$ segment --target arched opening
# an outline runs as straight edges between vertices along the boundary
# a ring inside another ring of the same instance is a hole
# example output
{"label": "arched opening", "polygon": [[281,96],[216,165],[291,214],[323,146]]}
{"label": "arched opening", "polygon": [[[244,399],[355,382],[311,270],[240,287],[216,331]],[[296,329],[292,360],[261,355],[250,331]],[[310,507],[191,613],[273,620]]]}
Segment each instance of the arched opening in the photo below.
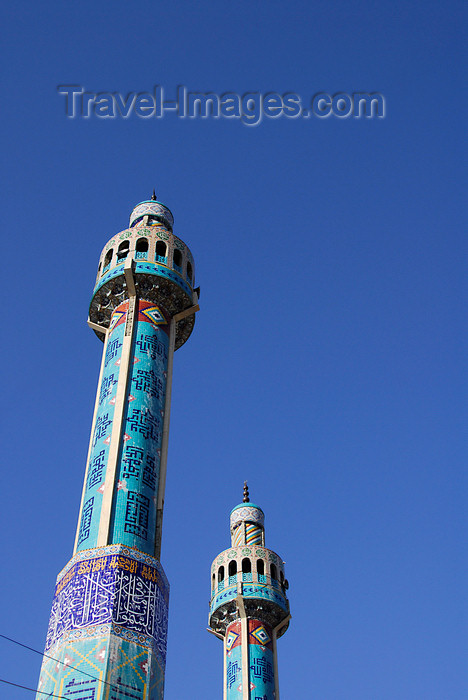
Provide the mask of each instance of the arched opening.
{"label": "arched opening", "polygon": [[167,244],[162,241],[158,240],[156,244],[156,260],[157,262],[166,263],[167,250]]}
{"label": "arched opening", "polygon": [[148,240],[145,238],[139,238],[136,243],[136,251],[139,252],[147,252],[148,250]]}
{"label": "arched opening", "polygon": [[147,221],[147,225],[150,226],[154,226],[163,223],[163,219],[161,217],[154,215],[149,215]]}
{"label": "arched opening", "polygon": [[229,562],[229,565],[228,570],[229,576],[236,575],[237,571],[237,562],[234,560],[233,560]]}
{"label": "arched opening", "polygon": [[256,563],[257,573],[259,575],[264,575],[265,573],[265,567],[264,562],[262,559],[258,559]]}
{"label": "arched opening", "polygon": [[103,273],[107,271],[109,269],[113,254],[113,249],[111,248],[106,254],[104,261],[103,272]]}
{"label": "arched opening", "polygon": [[146,260],[148,255],[148,248],[149,246],[147,238],[139,238],[136,243],[135,254],[135,260],[142,259]]}
{"label": "arched opening", "polygon": [[224,571],[224,566],[220,566],[218,570],[218,590],[224,587],[224,580],[225,576]]}
{"label": "arched opening", "polygon": [[118,264],[125,260],[128,254],[129,250],[129,242],[128,240],[121,243],[118,249],[117,256],[117,264]]}
{"label": "arched opening", "polygon": [[277,569],[275,564],[271,564],[270,571],[270,573],[272,581],[277,581]]}
{"label": "arched opening", "polygon": [[98,268],[97,274],[97,278],[99,278],[100,274],[101,274],[102,264],[100,261]]}
{"label": "arched opening", "polygon": [[229,585],[235,584],[237,580],[237,563],[234,559],[229,562],[228,570],[229,578]]}
{"label": "arched opening", "polygon": [[179,272],[181,271],[182,261],[182,252],[178,249],[174,249],[173,258],[173,264],[174,268],[177,268]]}
{"label": "arched opening", "polygon": [[190,262],[191,261],[187,261],[187,277],[190,283],[192,283],[193,279],[193,273],[192,266]]}
{"label": "arched opening", "polygon": [[251,560],[248,558],[244,558],[242,561],[242,580],[245,582],[251,582],[252,580],[252,567]]}
{"label": "arched opening", "polygon": [[212,578],[212,591],[214,592],[216,584],[216,577],[215,573],[213,573]]}

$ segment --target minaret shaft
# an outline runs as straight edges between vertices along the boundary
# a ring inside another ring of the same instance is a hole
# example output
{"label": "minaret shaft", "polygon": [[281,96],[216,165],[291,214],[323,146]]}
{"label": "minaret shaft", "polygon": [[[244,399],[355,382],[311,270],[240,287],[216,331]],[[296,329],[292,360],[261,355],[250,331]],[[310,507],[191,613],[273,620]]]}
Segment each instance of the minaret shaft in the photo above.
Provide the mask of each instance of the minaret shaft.
{"label": "minaret shaft", "polygon": [[227,627],[224,648],[226,660],[226,685],[225,694],[226,700],[256,700],[260,698],[264,700],[277,700],[279,696],[277,688],[276,667],[275,659],[276,651],[273,641],[273,631],[269,625],[261,620],[253,618],[241,617],[241,619],[233,622]]}
{"label": "minaret shaft", "polygon": [[158,509],[166,388],[170,347],[169,331],[171,319],[164,309],[134,296],[117,307],[112,316],[105,347],[104,369],[98,389],[99,403],[92,432],[91,448],[85,479],[86,486],[83,497],[78,527],[75,553],[87,549],[119,543],[134,547],[151,556],[155,555],[156,522]]}

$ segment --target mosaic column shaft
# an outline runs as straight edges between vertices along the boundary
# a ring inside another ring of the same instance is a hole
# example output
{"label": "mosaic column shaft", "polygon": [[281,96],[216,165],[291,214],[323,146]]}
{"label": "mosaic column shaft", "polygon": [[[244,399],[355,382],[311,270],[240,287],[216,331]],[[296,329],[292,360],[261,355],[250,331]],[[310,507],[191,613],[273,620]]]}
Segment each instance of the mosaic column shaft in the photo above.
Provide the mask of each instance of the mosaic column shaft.
{"label": "mosaic column shaft", "polygon": [[273,630],[267,623],[258,619],[252,618],[244,621],[239,620],[230,624],[226,631],[224,650],[226,661],[225,695],[227,700],[242,700],[246,697],[255,700],[265,700],[276,697],[276,684],[273,645]]}
{"label": "mosaic column shaft", "polygon": [[169,584],[159,560],[161,543],[173,351],[184,343],[192,331],[198,296],[194,288],[194,261],[186,245],[172,233],[172,213],[155,199],[137,205],[130,218],[130,227],[113,237],[102,251],[88,322],[104,345],[73,557],[57,577],[37,698],[56,695],[73,700],[159,700],[163,699],[169,593]]}
{"label": "mosaic column shaft", "polygon": [[156,521],[161,459],[168,362],[170,351],[170,316],[163,308],[145,300],[130,299],[117,306],[111,318],[104,354],[104,365],[98,392],[98,406],[93,429],[75,551],[117,543],[125,544],[153,556],[155,552]]}

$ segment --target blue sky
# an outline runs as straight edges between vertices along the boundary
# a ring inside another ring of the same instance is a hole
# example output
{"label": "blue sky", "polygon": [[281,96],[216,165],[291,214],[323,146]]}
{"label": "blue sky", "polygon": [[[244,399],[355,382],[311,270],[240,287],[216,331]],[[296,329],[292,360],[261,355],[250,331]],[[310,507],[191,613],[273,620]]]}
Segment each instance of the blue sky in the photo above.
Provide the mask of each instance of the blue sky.
{"label": "blue sky", "polygon": [[[252,497],[266,512],[266,543],[286,560],[292,616],[290,630],[278,644],[281,700],[463,700],[468,690],[460,659],[466,649],[463,546],[467,526],[463,511],[466,407],[465,209],[462,204],[465,96],[463,34],[466,12],[462,2],[323,2],[93,2],[40,4],[20,1],[3,9],[3,50],[6,72],[2,81],[4,154],[3,315],[3,612],[0,632],[42,651],[55,577],[71,556],[102,345],[85,324],[100,251],[112,234],[125,228],[132,207],[155,191],[175,214],[175,233],[188,243],[195,257],[201,304],[193,337],[176,353],[162,561],[172,586],[165,700],[216,700],[222,693],[222,644],[206,632],[211,560],[229,544],[228,513],[241,499],[243,479],[248,479]],[[305,100],[318,92],[381,92],[388,102],[385,119],[266,119],[255,128],[228,119],[68,119],[56,85],[73,83],[92,91],[150,91],[157,83],[174,95],[178,83],[193,91],[299,93]],[[41,658],[0,639],[1,678],[35,687]],[[1,686],[0,697],[19,700],[34,694]]]}

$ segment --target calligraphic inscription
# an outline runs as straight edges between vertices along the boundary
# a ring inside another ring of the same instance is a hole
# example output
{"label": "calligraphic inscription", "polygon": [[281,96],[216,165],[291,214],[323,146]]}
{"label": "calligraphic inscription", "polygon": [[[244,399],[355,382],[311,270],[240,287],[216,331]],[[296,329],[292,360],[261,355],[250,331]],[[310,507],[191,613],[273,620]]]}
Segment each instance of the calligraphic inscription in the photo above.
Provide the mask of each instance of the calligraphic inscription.
{"label": "calligraphic inscription", "polygon": [[46,644],[46,650],[56,644],[66,631],[82,629],[111,622],[127,630],[153,638],[160,654],[165,660],[167,634],[168,590],[161,574],[156,567],[137,560],[130,556],[116,555],[109,555],[76,562],[66,573],[57,584],[53,602]]}
{"label": "calligraphic inscription", "polygon": [[[143,449],[129,445],[126,449],[122,463],[122,478],[126,479],[131,477],[140,478],[140,474],[143,483],[153,489],[156,487],[156,460],[150,453],[145,453]],[[145,462],[143,463],[144,458]]]}
{"label": "calligraphic inscription", "polygon": [[167,359],[167,349],[165,343],[161,342],[156,336],[141,332],[138,337],[136,344],[142,354],[146,355],[153,360],[160,358]]}
{"label": "calligraphic inscription", "polygon": [[93,510],[94,497],[90,497],[85,503],[83,507],[82,515],[78,539],[78,544],[80,544],[89,537],[92,516]]}
{"label": "calligraphic inscription", "polygon": [[146,371],[138,368],[136,375],[132,378],[132,382],[135,389],[145,391],[150,396],[155,398],[159,401],[162,401],[163,396],[164,386],[161,380],[152,369]]}
{"label": "calligraphic inscription", "polygon": [[228,661],[227,666],[227,681],[229,690],[236,683],[241,673],[241,665],[238,660],[233,661]]}
{"label": "calligraphic inscription", "polygon": [[109,432],[109,427],[113,421],[109,417],[109,413],[105,414],[97,417],[94,435],[93,440],[93,448],[95,447],[97,442],[101,439],[106,437],[110,431]]}
{"label": "calligraphic inscription", "polygon": [[98,682],[97,679],[90,679],[86,678],[78,680],[75,678],[70,678],[64,685],[64,692],[66,693],[66,697],[70,697],[71,692],[75,697],[79,693],[79,700],[95,700]]}
{"label": "calligraphic inscription", "polygon": [[109,376],[104,376],[101,383],[99,398],[99,406],[101,406],[103,402],[106,398],[111,397],[114,386],[117,384],[117,373],[112,372]]}
{"label": "calligraphic inscription", "polygon": [[159,481],[167,372],[167,360],[169,352],[169,338],[164,329],[168,326],[161,310],[148,302],[140,300],[138,321],[136,325],[133,349],[135,362],[130,366],[129,386],[124,422],[125,441],[119,454],[117,477],[118,486],[113,505],[113,521],[110,541],[139,549],[151,556],[155,550],[155,540],[157,511],[156,506]]}
{"label": "calligraphic inscription", "polygon": [[105,358],[105,367],[107,368],[110,362],[120,355],[120,349],[122,346],[122,342],[118,337],[108,343]]}
{"label": "calligraphic inscription", "polygon": [[160,418],[152,413],[148,408],[145,407],[140,410],[137,408],[133,409],[129,414],[127,418],[127,423],[130,431],[141,433],[145,439],[158,440],[160,439],[159,428],[161,423]]}
{"label": "calligraphic inscription", "polygon": [[89,467],[87,478],[87,489],[90,490],[97,484],[101,484],[103,478],[103,474],[105,466],[105,451],[103,448],[101,451],[94,455]]}
{"label": "calligraphic inscription", "polygon": [[137,492],[130,491],[127,496],[127,505],[126,509],[124,531],[127,532],[137,534],[146,540],[148,533],[148,521],[150,502],[148,498]]}
{"label": "calligraphic inscription", "polygon": [[[115,408],[117,385],[120,372],[120,361],[123,344],[123,333],[124,325],[116,323],[110,339],[105,350],[105,361],[100,385],[98,389],[98,403],[93,431],[85,484],[84,505],[80,523],[77,547],[80,550],[91,548],[97,544],[103,494]],[[122,313],[117,309],[111,318],[120,320]]]}

